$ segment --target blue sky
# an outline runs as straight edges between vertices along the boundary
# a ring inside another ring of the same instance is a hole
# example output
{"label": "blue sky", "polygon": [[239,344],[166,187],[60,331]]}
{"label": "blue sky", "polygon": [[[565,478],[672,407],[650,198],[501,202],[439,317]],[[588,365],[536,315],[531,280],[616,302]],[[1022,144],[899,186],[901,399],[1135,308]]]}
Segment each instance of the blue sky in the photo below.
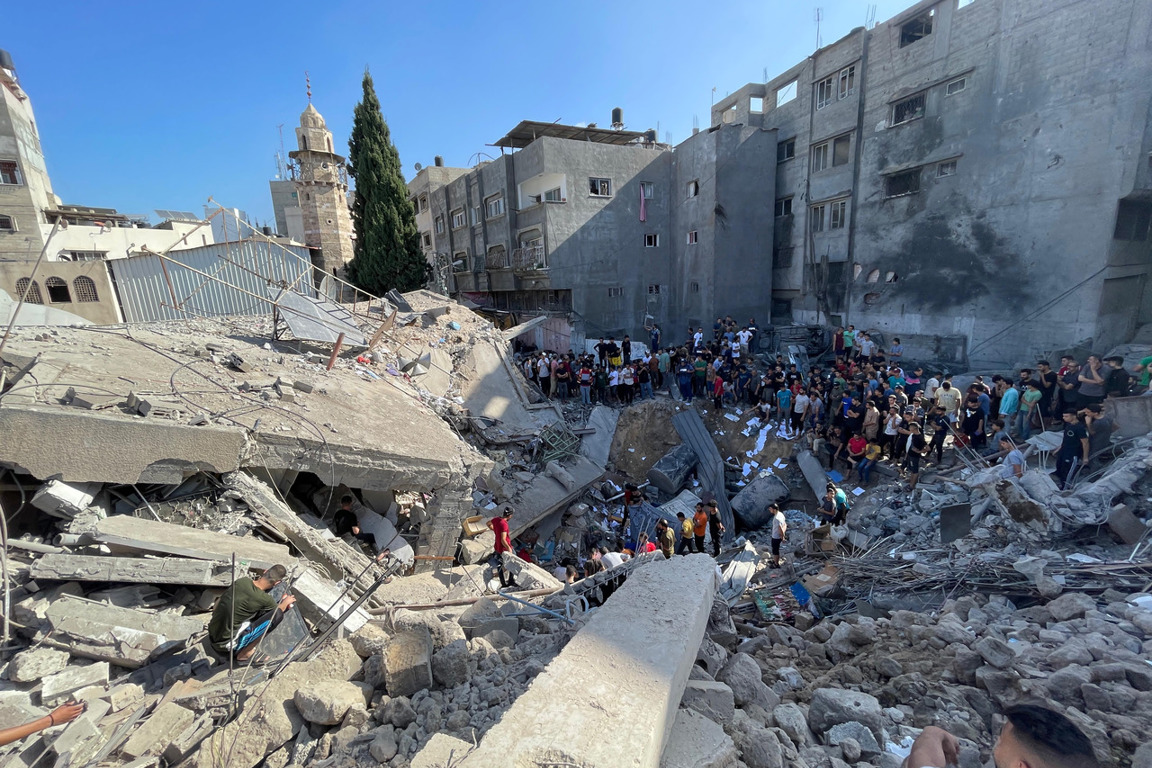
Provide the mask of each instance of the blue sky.
{"label": "blue sky", "polygon": [[274,175],[281,123],[287,150],[296,148],[293,130],[306,103],[303,71],[310,71],[314,102],[335,135],[337,149],[344,152],[365,65],[369,67],[406,174],[440,154],[448,165],[471,166],[520,119],[609,125],[611,108],[622,106],[628,129],[657,128],[677,143],[690,135],[694,116],[707,126],[713,86],[719,99],[747,83],[773,77],[810,54],[816,45],[815,8],[822,8],[821,38],[825,45],[864,24],[871,4],[881,22],[911,4],[911,0],[817,0],[615,2],[482,4],[474,2],[276,2],[109,3],[65,1],[52,4],[9,2],[0,47],[12,53],[21,82],[32,99],[55,191],[66,203],[113,207],[128,213],[151,213],[156,207],[199,211],[210,195],[226,206],[242,208],[260,222],[273,219],[267,183]]}

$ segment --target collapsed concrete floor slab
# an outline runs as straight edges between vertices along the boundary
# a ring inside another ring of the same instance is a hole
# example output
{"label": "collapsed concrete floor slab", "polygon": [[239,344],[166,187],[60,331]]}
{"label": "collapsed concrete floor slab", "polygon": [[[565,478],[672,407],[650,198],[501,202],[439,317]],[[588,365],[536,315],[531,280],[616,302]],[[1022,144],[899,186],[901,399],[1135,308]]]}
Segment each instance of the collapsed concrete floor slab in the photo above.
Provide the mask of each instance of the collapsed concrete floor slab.
{"label": "collapsed concrete floor slab", "polygon": [[478,748],[461,763],[462,768],[501,768],[573,764],[591,768],[656,766],[676,715],[676,711],[705,631],[715,589],[715,565],[710,558],[701,555],[651,563],[634,571],[620,589],[599,609],[482,741]]}

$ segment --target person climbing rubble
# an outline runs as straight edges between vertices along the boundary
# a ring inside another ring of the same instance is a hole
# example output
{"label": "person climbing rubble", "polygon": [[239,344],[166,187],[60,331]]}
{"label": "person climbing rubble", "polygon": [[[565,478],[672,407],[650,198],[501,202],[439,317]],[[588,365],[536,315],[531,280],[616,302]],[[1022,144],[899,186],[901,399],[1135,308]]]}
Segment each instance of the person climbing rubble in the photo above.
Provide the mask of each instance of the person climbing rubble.
{"label": "person climbing rubble", "polygon": [[506,505],[499,516],[495,516],[488,521],[487,526],[495,535],[494,554],[489,563],[496,568],[500,582],[501,588],[519,587],[514,578],[510,578],[505,568],[504,561],[505,552],[510,555],[514,553],[510,538],[510,526],[509,521],[515,512],[510,505]]}
{"label": "person climbing rubble", "polygon": [[258,648],[259,641],[283,619],[284,613],[295,604],[297,598],[287,593],[278,601],[268,593],[286,577],[287,569],[282,565],[276,564],[255,579],[244,577],[238,578],[220,598],[214,610],[208,626],[209,639],[213,649],[225,658],[231,653],[236,662],[245,662],[252,658]]}

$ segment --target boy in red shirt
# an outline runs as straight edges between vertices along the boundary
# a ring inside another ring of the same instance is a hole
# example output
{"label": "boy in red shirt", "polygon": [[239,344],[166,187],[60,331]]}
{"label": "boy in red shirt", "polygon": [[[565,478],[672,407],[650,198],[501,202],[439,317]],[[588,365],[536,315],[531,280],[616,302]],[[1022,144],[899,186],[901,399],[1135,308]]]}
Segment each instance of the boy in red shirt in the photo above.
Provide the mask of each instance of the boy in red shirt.
{"label": "boy in red shirt", "polygon": [[505,506],[501,516],[492,518],[487,525],[489,529],[493,531],[496,537],[495,548],[492,565],[496,567],[502,588],[517,587],[515,580],[509,578],[504,566],[503,559],[504,552],[513,553],[510,537],[510,531],[509,520],[514,513],[511,506]]}

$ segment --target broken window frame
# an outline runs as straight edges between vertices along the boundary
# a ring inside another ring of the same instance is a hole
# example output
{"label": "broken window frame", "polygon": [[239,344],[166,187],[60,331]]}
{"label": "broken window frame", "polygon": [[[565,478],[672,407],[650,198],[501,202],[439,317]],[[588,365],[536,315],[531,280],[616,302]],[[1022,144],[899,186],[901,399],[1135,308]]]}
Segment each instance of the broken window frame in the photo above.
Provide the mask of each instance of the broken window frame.
{"label": "broken window frame", "polygon": [[75,262],[94,261],[102,261],[107,259],[107,251],[97,251],[93,250],[87,251],[78,251],[74,250],[68,252],[68,260]]}
{"label": "broken window frame", "polygon": [[904,48],[933,34],[935,18],[935,8],[932,8],[901,24],[899,31],[899,48]]}
{"label": "broken window frame", "polygon": [[421,194],[418,199],[418,212],[423,212],[427,211],[429,206],[428,202],[428,198],[427,194]]}
{"label": "broken window frame", "polygon": [[543,193],[542,198],[543,202],[548,203],[561,203],[566,202],[562,191],[561,187],[555,187],[555,188],[547,190]]}
{"label": "broken window frame", "polygon": [[955,175],[957,171],[957,160],[949,160],[941,162],[937,165],[937,178],[944,178]]}
{"label": "broken window frame", "polygon": [[831,157],[831,166],[836,167],[848,164],[851,158],[850,150],[851,146],[851,135],[847,134],[832,140]]}
{"label": "broken window frame", "polygon": [[0,214],[0,231],[5,232],[13,233],[17,231],[15,218],[7,214]]}
{"label": "broken window frame", "polygon": [[648,181],[641,181],[640,184],[643,198],[647,200],[653,199],[654,195],[654,182]]}
{"label": "broken window frame", "polygon": [[891,126],[901,125],[924,117],[925,112],[927,91],[922,91],[894,103],[892,107],[892,119]]}
{"label": "broken window frame", "polygon": [[19,165],[15,159],[4,159],[0,161],[0,185],[7,185],[14,186],[23,184],[23,180]]}
{"label": "broken window frame", "polygon": [[73,301],[68,283],[58,276],[48,276],[45,281],[45,286],[48,296],[48,302],[51,304],[60,304],[73,303]]}
{"label": "broken window frame", "polygon": [[686,197],[689,199],[699,197],[700,189],[699,179],[690,180],[686,185]]}
{"label": "broken window frame", "polygon": [[782,163],[795,158],[796,144],[795,138],[791,138],[777,143],[777,163]]}
{"label": "broken window frame", "polygon": [[922,170],[921,166],[897,173],[887,175],[884,179],[884,199],[890,199],[920,193],[922,186],[921,182]]}
{"label": "broken window frame", "polygon": [[830,152],[831,148],[830,146],[831,142],[823,142],[812,147],[811,154],[811,173],[817,173],[826,169],[829,167]]}
{"label": "broken window frame", "polygon": [[841,229],[846,226],[847,208],[847,200],[833,201],[829,205],[829,224],[828,229]]}
{"label": "broken window frame", "polygon": [[816,83],[815,90],[815,108],[818,110],[822,109],[836,100],[836,93],[837,89],[836,82],[836,76],[830,76]]}
{"label": "broken window frame", "polygon": [[589,177],[589,195],[593,197],[612,197],[612,190],[611,179],[602,177]]}

